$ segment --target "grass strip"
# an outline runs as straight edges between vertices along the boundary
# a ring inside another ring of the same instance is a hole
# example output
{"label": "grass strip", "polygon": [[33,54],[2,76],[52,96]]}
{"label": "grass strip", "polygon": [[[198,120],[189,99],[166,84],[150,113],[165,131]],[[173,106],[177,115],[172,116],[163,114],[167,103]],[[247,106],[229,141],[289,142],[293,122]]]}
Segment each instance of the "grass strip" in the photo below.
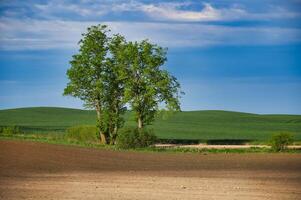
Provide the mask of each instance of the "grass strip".
{"label": "grass strip", "polygon": [[[143,152],[166,153],[183,153],[204,154],[211,153],[215,154],[217,153],[222,154],[237,153],[241,154],[246,153],[277,153],[268,148],[255,147],[245,148],[232,149],[226,148],[221,149],[205,148],[198,148],[176,147],[153,147],[155,146],[150,147],[134,149],[129,149],[125,150],[123,149],[119,149],[112,145],[105,145],[94,143],[90,143],[78,141],[67,139],[62,135],[58,135],[30,134],[3,135],[4,134],[0,135],[0,140],[10,140],[25,141],[45,143],[80,147],[91,148],[103,149],[119,151]],[[279,153],[301,153],[301,149],[288,149]]]}

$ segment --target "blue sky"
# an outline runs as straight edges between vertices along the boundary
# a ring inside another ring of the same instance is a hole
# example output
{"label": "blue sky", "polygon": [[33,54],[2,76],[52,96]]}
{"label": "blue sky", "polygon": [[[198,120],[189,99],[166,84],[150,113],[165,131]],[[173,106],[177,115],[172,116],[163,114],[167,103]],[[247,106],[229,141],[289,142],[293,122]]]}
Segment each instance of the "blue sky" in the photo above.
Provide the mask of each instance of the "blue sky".
{"label": "blue sky", "polygon": [[64,1],[54,0],[50,1],[32,0],[25,1],[4,0],[0,1],[0,109],[35,106],[57,106],[82,108],[82,102],[71,97],[62,96],[63,90],[67,83],[66,72],[70,58],[78,49],[77,43],[83,33],[88,26],[101,23],[109,25],[113,33],[121,33],[129,40],[141,40],[147,38],[160,45],[169,48],[168,61],[165,66],[170,72],[178,78],[185,94],[181,100],[183,110],[205,110],[219,109],[258,113],[274,113],[301,114],[301,1],[295,0],[223,0],[215,1],[211,0],[203,1],[122,1],[92,1],[88,0],[74,1]]}

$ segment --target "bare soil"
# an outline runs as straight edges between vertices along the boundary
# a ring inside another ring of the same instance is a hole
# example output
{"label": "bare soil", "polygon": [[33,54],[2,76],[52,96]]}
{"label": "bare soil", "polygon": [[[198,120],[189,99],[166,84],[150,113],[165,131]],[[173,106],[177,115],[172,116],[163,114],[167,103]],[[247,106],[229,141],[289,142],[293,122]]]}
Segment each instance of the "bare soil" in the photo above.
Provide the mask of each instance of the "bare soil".
{"label": "bare soil", "polygon": [[0,199],[43,199],[47,200],[54,199],[85,199],[89,200],[114,199],[147,199],[248,199],[267,199],[280,200],[301,199],[301,154],[189,154],[126,152],[95,149],[27,142],[13,141],[0,141]]}

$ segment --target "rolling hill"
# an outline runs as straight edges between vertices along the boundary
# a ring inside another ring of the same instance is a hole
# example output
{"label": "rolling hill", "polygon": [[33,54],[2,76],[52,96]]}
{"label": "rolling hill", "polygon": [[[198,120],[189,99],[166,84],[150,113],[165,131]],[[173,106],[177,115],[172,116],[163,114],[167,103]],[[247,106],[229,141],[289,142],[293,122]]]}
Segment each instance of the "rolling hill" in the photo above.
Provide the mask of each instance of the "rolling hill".
{"label": "rolling hill", "polygon": [[[265,140],[269,139],[274,133],[281,132],[292,132],[297,140],[301,140],[301,115],[262,115],[246,113],[223,111],[186,111],[175,113],[166,119],[157,116],[155,123],[149,127],[153,128],[155,133],[159,138],[170,139],[198,139],[202,140],[215,139],[238,139]],[[44,133],[47,132],[63,132],[67,127],[78,125],[95,125],[95,121],[96,115],[94,111],[65,108],[47,107],[34,107],[32,108],[23,108],[0,110],[0,126],[10,126],[15,125],[19,126],[26,132]],[[126,126],[135,126],[134,116],[129,112],[125,115],[126,121]]]}

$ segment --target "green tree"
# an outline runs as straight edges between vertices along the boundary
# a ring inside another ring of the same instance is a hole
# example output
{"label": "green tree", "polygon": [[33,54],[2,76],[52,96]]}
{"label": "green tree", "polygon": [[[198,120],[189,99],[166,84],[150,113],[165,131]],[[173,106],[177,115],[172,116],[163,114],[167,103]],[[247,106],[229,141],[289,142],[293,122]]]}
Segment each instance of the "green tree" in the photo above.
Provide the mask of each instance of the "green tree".
{"label": "green tree", "polygon": [[272,150],[277,151],[277,152],[286,150],[288,145],[292,144],[294,140],[293,137],[293,135],[289,133],[281,133],[273,135],[273,136],[271,140],[271,146]]}
{"label": "green tree", "polygon": [[74,55],[70,61],[71,67],[67,70],[67,75],[70,81],[64,91],[64,95],[70,95],[79,98],[84,101],[86,107],[95,109],[97,114],[97,125],[100,139],[102,143],[109,143],[114,144],[119,128],[123,126],[124,122],[123,115],[126,110],[125,106],[128,102],[134,112],[135,112],[139,129],[153,121],[155,116],[159,109],[159,105],[163,102],[168,110],[180,110],[179,95],[180,86],[176,78],[170,75],[167,71],[160,68],[166,61],[166,54],[167,50],[146,40],[139,42],[131,42],[127,43],[123,36],[118,34],[108,38],[109,31],[105,25],[90,26],[79,42],[80,48],[78,54]]}
{"label": "green tree", "polygon": [[125,113],[126,109],[125,105],[126,101],[124,97],[125,87],[125,82],[127,78],[126,68],[125,57],[124,51],[126,47],[126,42],[124,37],[118,34],[113,36],[110,40],[109,47],[110,56],[108,59],[108,70],[110,70],[107,77],[111,86],[109,92],[107,96],[108,107],[109,109],[107,113],[109,119],[109,127],[108,127],[110,134],[110,144],[114,144],[116,139],[119,128],[123,126],[124,122],[123,115]]}
{"label": "green tree", "polygon": [[64,95],[70,95],[79,98],[85,102],[85,107],[95,109],[97,114],[97,125],[99,132],[99,136],[102,143],[106,144],[110,142],[113,143],[116,136],[118,127],[122,126],[122,120],[121,115],[124,111],[123,91],[124,87],[122,83],[122,79],[119,78],[121,63],[119,58],[120,56],[116,49],[120,48],[121,49],[125,42],[123,37],[116,35],[111,38],[106,35],[109,31],[105,25],[98,25],[96,26],[92,26],[87,29],[87,33],[82,34],[84,38],[79,41],[80,46],[79,53],[73,56],[72,60],[70,61],[71,67],[67,70],[67,75],[70,81],[64,91]]}
{"label": "green tree", "polygon": [[180,94],[180,85],[176,78],[168,73],[169,72],[160,68],[167,60],[166,56],[167,50],[155,44],[151,44],[147,39],[141,42],[129,42],[125,51],[127,62],[127,72],[129,77],[126,81],[125,95],[132,109],[135,113],[136,118],[139,130],[141,129],[146,125],[150,124],[154,121],[155,115],[158,112],[160,103],[163,102],[168,110],[180,110],[179,96]]}

